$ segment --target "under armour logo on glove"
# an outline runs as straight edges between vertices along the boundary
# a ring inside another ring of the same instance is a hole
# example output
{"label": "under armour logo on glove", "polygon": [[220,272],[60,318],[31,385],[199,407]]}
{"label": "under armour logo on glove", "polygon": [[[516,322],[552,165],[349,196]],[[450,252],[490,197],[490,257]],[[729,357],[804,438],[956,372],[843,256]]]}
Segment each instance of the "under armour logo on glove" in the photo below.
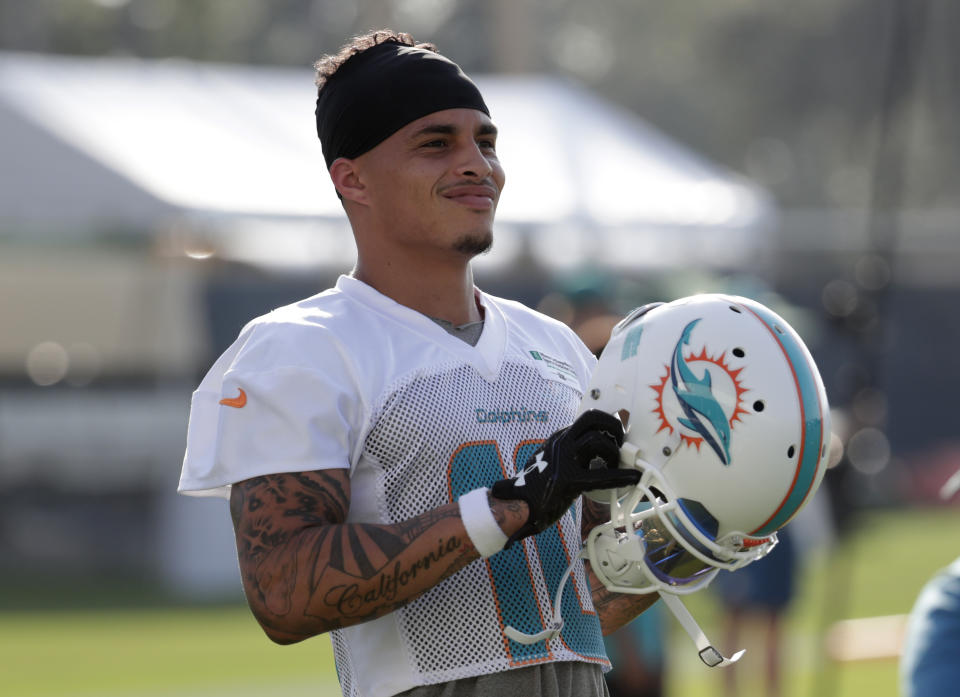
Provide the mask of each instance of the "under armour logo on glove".
{"label": "under armour logo on glove", "polygon": [[541,472],[549,465],[544,459],[544,451],[537,451],[535,455],[535,461],[522,470],[515,480],[515,486],[520,487],[525,485],[525,478],[528,473],[532,473],[535,469],[537,472]]}
{"label": "under armour logo on glove", "polygon": [[571,425],[552,434],[527,462],[521,472],[514,477],[496,482],[491,488],[492,496],[504,500],[519,499],[527,502],[530,512],[527,523],[510,537],[507,547],[515,541],[538,533],[554,524],[571,506],[584,491],[625,487],[634,485],[639,481],[640,473],[635,470],[619,469],[619,450],[624,438],[622,425],[616,417],[599,410],[591,410],[584,413]]}

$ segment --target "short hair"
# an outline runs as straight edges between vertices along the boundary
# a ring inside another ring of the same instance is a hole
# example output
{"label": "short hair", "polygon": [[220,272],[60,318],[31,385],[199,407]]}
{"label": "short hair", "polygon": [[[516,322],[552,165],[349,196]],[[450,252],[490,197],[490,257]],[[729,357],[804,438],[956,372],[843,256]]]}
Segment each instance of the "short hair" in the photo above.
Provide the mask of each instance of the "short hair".
{"label": "short hair", "polygon": [[425,42],[418,42],[407,32],[397,32],[390,29],[379,29],[354,37],[348,42],[336,53],[323,56],[313,64],[316,71],[315,82],[319,90],[338,70],[351,57],[381,43],[392,42],[438,53],[438,49],[433,43]]}

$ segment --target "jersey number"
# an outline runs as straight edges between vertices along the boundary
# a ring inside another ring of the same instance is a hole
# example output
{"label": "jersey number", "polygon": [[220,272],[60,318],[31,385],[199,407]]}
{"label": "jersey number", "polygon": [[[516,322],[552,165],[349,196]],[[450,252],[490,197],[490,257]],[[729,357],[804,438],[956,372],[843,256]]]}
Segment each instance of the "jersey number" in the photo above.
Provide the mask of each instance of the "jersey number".
{"label": "jersey number", "polygon": [[[529,634],[543,631],[545,618],[541,613],[533,582],[534,575],[525,545],[517,542],[511,548],[492,555],[487,562],[501,623]],[[449,466],[452,500],[473,489],[490,485],[506,475],[499,449],[494,441],[467,443],[454,453]],[[598,617],[595,612],[587,610],[581,599],[588,590],[579,587],[573,575],[562,596],[562,615],[565,621],[560,637],[568,649],[585,657],[597,660],[606,660]],[[560,580],[570,561],[559,523],[532,538],[531,554],[536,556],[546,581],[548,596],[552,606]],[[530,663],[549,658],[551,654],[544,641],[525,646],[505,637],[512,664]],[[518,446],[514,459],[517,468],[523,465],[539,446],[541,442],[527,442]]]}

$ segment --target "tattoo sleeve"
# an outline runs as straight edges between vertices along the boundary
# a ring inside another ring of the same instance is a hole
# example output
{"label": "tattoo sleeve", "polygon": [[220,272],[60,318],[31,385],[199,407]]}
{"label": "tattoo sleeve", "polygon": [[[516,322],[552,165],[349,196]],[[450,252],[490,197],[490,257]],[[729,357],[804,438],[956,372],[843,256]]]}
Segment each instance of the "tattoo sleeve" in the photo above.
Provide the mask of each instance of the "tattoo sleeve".
{"label": "tattoo sleeve", "polygon": [[[593,603],[600,619],[603,634],[607,635],[615,631],[643,612],[659,599],[657,592],[641,595],[610,592],[595,575],[588,560],[584,562],[591,587]],[[609,507],[584,496],[581,531],[584,541],[589,531],[610,520]]]}
{"label": "tattoo sleeve", "polygon": [[[261,476],[234,484],[230,502],[243,586],[251,609],[269,637],[279,643],[291,643],[321,633],[380,617],[406,604],[479,557],[462,524],[457,503],[451,503],[394,525],[346,523],[350,494],[348,470],[325,470],[312,472]],[[506,505],[494,505],[494,515],[505,528],[522,525],[527,515]]]}

